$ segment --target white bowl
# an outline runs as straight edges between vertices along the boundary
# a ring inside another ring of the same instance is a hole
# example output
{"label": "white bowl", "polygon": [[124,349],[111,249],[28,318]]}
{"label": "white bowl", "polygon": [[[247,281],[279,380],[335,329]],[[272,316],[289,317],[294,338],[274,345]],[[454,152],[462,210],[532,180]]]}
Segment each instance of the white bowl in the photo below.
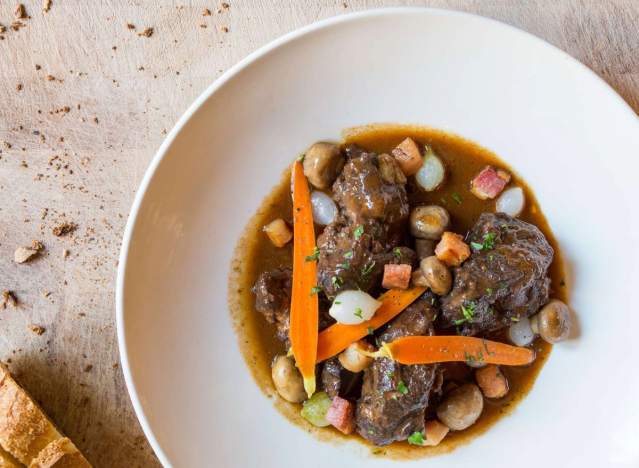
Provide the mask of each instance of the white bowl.
{"label": "white bowl", "polygon": [[637,375],[639,314],[633,294],[639,283],[636,201],[638,197],[639,120],[623,100],[596,75],[563,52],[518,29],[478,16],[434,9],[389,9],[346,15],[308,26],[269,44],[236,65],[199,97],[170,133],[154,159],[138,191],[124,237],[117,286],[118,335],[125,378],[137,415],[158,457],[166,467],[248,466],[392,466],[389,460],[371,460],[358,442],[337,447],[318,441],[284,419],[255,385],[240,355],[227,310],[227,281],[231,256],[241,230],[292,159],[316,139],[338,139],[343,128],[377,122],[418,123],[446,129],[480,143],[509,163],[533,188],[566,257],[572,309],[578,314],[578,337],[555,348],[529,396],[514,412],[473,442],[449,454],[409,465],[427,463],[430,468],[457,466],[525,467],[552,466],[639,466],[639,379]]}

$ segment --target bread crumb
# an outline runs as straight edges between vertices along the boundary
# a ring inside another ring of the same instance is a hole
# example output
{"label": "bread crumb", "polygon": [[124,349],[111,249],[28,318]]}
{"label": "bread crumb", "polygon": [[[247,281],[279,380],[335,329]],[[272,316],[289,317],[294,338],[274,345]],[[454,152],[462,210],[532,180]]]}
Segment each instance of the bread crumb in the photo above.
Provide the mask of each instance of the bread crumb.
{"label": "bread crumb", "polygon": [[14,261],[19,264],[25,263],[37,254],[39,252],[36,250],[23,247],[18,247],[14,254]]}
{"label": "bread crumb", "polygon": [[29,248],[38,251],[36,250],[40,250],[44,249],[44,247],[39,241],[35,240],[33,241],[32,241],[29,247]]}
{"label": "bread crumb", "polygon": [[40,70],[41,68],[41,66],[37,64],[35,66],[35,70]]}
{"label": "bread crumb", "polygon": [[202,12],[202,16],[211,16],[211,13],[209,9],[203,9]]}
{"label": "bread crumb", "polygon": [[15,91],[20,91],[22,88],[22,84],[17,84],[15,89],[17,90]]}
{"label": "bread crumb", "polygon": [[126,23],[126,28],[130,30],[134,30],[135,28],[135,26],[129,23]]}
{"label": "bread crumb", "polygon": [[99,122],[97,117],[94,117],[93,120],[94,123],[98,124]]}
{"label": "bread crumb", "polygon": [[62,253],[62,257],[65,258],[69,256],[69,250],[67,249],[63,249]]}
{"label": "bread crumb", "polygon": [[65,222],[67,221],[60,223],[52,228],[51,232],[56,236],[62,236],[66,234],[74,231],[77,227],[74,222]]}
{"label": "bread crumb", "polygon": [[93,366],[89,364],[87,364],[84,370],[84,372],[88,373],[89,372],[92,370]]}
{"label": "bread crumb", "polygon": [[20,21],[14,21],[10,24],[10,28],[14,31],[19,31],[19,28],[25,26],[25,24]]}
{"label": "bread crumb", "polygon": [[226,8],[225,9],[229,8],[229,4],[227,3],[221,3],[222,8]]}
{"label": "bread crumb", "polygon": [[4,147],[8,149],[11,148],[11,144],[10,144],[4,140],[1,141],[1,142]]}
{"label": "bread crumb", "polygon": [[44,291],[43,294],[44,297],[47,297],[52,293],[48,291]]}
{"label": "bread crumb", "polygon": [[151,27],[147,27],[142,33],[138,33],[139,36],[150,37],[153,35],[154,31],[155,30]]}
{"label": "bread crumb", "polygon": [[43,334],[45,331],[45,329],[43,327],[35,325],[29,324],[27,326],[31,331],[39,336]]}
{"label": "bread crumb", "polygon": [[112,363],[112,368],[114,369],[118,369],[118,363],[114,363],[113,365]]}
{"label": "bread crumb", "polygon": [[207,26],[204,24],[200,24],[201,29],[202,28],[206,28]]}
{"label": "bread crumb", "polygon": [[2,293],[2,297],[3,301],[1,305],[3,309],[6,308],[6,304],[8,304],[15,308],[18,304],[18,301],[16,297],[13,293],[12,291],[7,290]]}
{"label": "bread crumb", "polygon": [[14,12],[14,18],[17,19],[21,19],[25,17],[25,12],[24,5],[20,4],[18,4],[15,9]]}
{"label": "bread crumb", "polygon": [[46,78],[47,81],[53,81],[55,78],[51,75],[47,75]]}
{"label": "bread crumb", "polygon": [[222,27],[221,30],[222,32],[227,33],[229,32],[227,31],[229,31],[227,27]]}
{"label": "bread crumb", "polygon": [[43,3],[43,7],[42,9],[45,13],[49,11],[51,6],[51,0],[44,0]]}

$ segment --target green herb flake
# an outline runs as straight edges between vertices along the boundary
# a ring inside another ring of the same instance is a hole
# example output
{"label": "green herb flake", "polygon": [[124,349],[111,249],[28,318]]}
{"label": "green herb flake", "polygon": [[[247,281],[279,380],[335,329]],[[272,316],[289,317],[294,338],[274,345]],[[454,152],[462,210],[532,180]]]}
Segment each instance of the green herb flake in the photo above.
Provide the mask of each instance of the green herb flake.
{"label": "green herb flake", "polygon": [[340,289],[340,287],[338,283],[338,277],[334,277],[336,276],[332,277],[332,282],[335,289]]}
{"label": "green herb flake", "polygon": [[482,250],[484,245],[476,242],[471,242],[471,246],[477,250]]}
{"label": "green herb flake", "polygon": [[481,348],[480,348],[477,353],[477,357],[479,362],[483,362],[484,361],[483,354],[481,352]]}
{"label": "green herb flake", "polygon": [[508,228],[508,225],[506,224],[501,225],[502,228]]}
{"label": "green herb flake", "polygon": [[375,455],[382,453],[382,450],[376,450],[372,453]]}
{"label": "green herb flake", "polygon": [[500,373],[497,373],[496,376],[497,378],[501,378],[501,377]]}
{"label": "green herb flake", "polygon": [[494,257],[493,255],[490,255],[489,258],[490,261],[492,261]]}
{"label": "green herb flake", "polygon": [[364,232],[364,228],[363,226],[359,226],[354,232],[354,234],[357,238],[358,237],[362,236]]}
{"label": "green herb flake", "polygon": [[493,233],[489,233],[483,236],[484,242],[483,241],[484,250],[492,250],[494,247],[494,240],[497,234]]}
{"label": "green herb flake", "polygon": [[438,315],[439,314],[435,314],[433,318],[433,321],[435,321]]}
{"label": "green herb flake", "polygon": [[311,255],[306,257],[304,261],[307,262],[313,261],[318,259],[320,252],[319,248],[316,245],[314,248],[314,253]]}
{"label": "green herb flake", "polygon": [[337,301],[335,302],[334,303],[334,304],[339,305],[342,303],[338,301]]}
{"label": "green herb flake", "polygon": [[379,339],[376,337],[375,338],[375,343],[378,348],[380,345]]}
{"label": "green herb flake", "polygon": [[368,430],[368,433],[371,434],[375,434],[375,431],[371,430]]}
{"label": "green herb flake", "polygon": [[356,316],[360,318],[364,318],[362,316],[362,310],[360,308],[356,308],[356,310],[354,314]]}
{"label": "green herb flake", "polygon": [[378,389],[376,390],[378,395],[381,396],[382,394],[381,390]]}
{"label": "green herb flake", "polygon": [[445,204],[447,204],[447,201],[443,198],[441,198],[441,202]]}
{"label": "green herb flake", "polygon": [[425,432],[416,432],[409,436],[407,440],[408,440],[409,444],[419,445],[423,445],[423,441],[427,439],[426,438]]}
{"label": "green herb flake", "polygon": [[491,316],[495,315],[494,314],[494,306],[491,305],[488,309],[488,314]]}
{"label": "green herb flake", "polygon": [[491,357],[495,357],[495,353],[493,352],[491,352],[490,355]]}
{"label": "green herb flake", "polygon": [[361,275],[364,276],[371,272],[371,271],[375,265],[376,262],[374,260],[371,265],[362,269]]}
{"label": "green herb flake", "polygon": [[403,394],[408,394],[409,392],[408,388],[405,385],[403,381],[399,381],[398,386],[398,391]]}
{"label": "green herb flake", "polygon": [[311,291],[309,295],[310,296],[312,296],[322,291],[323,289],[323,287],[321,286],[314,286]]}
{"label": "green herb flake", "polygon": [[472,302],[467,306],[469,307],[465,307],[462,303],[461,308],[463,313],[466,320],[471,323],[473,322],[473,318],[474,310],[476,306],[474,302]]}
{"label": "green herb flake", "polygon": [[561,285],[562,287],[566,285],[565,281],[563,278],[560,283],[560,287]]}
{"label": "green herb flake", "polygon": [[431,305],[434,305],[435,302],[435,298],[432,298],[431,301]]}
{"label": "green herb flake", "polygon": [[386,377],[390,378],[394,377],[394,374],[393,373],[389,373],[385,375],[387,376]]}
{"label": "green herb flake", "polygon": [[344,269],[349,270],[351,265],[349,263],[345,263],[340,265],[339,266]]}
{"label": "green herb flake", "polygon": [[344,258],[352,258],[354,253],[354,249],[352,248],[351,247],[350,251],[343,255]]}
{"label": "green herb flake", "polygon": [[392,398],[394,400],[398,400],[398,399],[397,395],[393,395]]}
{"label": "green herb flake", "polygon": [[520,319],[515,317],[511,317],[511,320],[515,322],[519,322],[520,320]]}
{"label": "green herb flake", "polygon": [[487,288],[487,291],[488,295],[492,295],[493,293],[493,292],[492,288]]}
{"label": "green herb flake", "polygon": [[385,213],[382,218],[382,222],[385,222],[387,217],[387,216]]}
{"label": "green herb flake", "polygon": [[372,326],[368,326],[370,327],[367,327],[367,333],[368,335],[372,335],[374,334],[374,330]]}
{"label": "green herb flake", "polygon": [[356,283],[355,285],[357,289],[357,290],[361,292],[362,291],[358,284]]}
{"label": "green herb flake", "polygon": [[460,325],[462,323],[466,322],[467,319],[465,317],[464,319],[460,319],[455,321],[455,325]]}
{"label": "green herb flake", "polygon": [[299,156],[298,156],[297,160],[298,162],[302,162],[305,158],[306,154],[305,155],[304,153]]}
{"label": "green herb flake", "polygon": [[500,281],[499,284],[499,289],[501,290],[505,288],[505,284],[504,283]]}
{"label": "green herb flake", "polygon": [[395,248],[393,251],[397,259],[401,259],[402,258],[402,254],[399,248]]}
{"label": "green herb flake", "polygon": [[459,197],[455,192],[454,194],[453,192],[452,197],[459,205],[462,205],[462,202]]}

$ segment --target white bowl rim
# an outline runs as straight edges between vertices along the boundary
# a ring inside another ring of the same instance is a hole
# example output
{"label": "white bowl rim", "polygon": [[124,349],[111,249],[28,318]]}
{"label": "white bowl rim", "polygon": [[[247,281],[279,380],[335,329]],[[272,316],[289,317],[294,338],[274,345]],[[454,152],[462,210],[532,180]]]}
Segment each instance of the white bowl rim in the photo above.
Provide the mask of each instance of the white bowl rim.
{"label": "white bowl rim", "polygon": [[152,448],[163,466],[172,466],[148,421],[134,383],[128,358],[128,353],[125,339],[123,295],[124,279],[128,254],[132,233],[139,210],[149,185],[159,165],[175,139],[185,125],[203,104],[221,87],[249,65],[265,55],[283,45],[315,31],[326,28],[338,23],[356,21],[366,17],[390,15],[426,14],[435,14],[468,17],[491,24],[495,27],[511,29],[532,39],[542,46],[557,52],[592,76],[608,91],[610,99],[617,99],[639,123],[639,117],[628,104],[606,81],[585,65],[561,49],[542,39],[524,30],[497,20],[466,12],[439,8],[419,7],[390,7],[349,13],[325,19],[305,26],[288,33],[261,47],[244,58],[225,72],[206,89],[189,107],[171,130],[153,158],[141,182],[133,202],[125,228],[119,260],[116,282],[116,320],[118,343],[121,363],[127,389],[138,420]]}

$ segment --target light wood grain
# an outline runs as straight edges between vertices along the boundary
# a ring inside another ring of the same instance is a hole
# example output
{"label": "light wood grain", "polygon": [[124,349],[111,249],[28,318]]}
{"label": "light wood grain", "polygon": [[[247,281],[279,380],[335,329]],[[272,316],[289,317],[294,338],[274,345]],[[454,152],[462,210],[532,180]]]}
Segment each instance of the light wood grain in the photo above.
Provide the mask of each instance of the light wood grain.
{"label": "light wood grain", "polygon": [[[41,11],[42,1],[24,1],[29,18],[18,32],[7,30],[0,44],[0,138],[12,146],[0,150],[0,290],[14,290],[20,307],[0,310],[0,356],[56,422],[96,467],[159,467],[133,413],[120,369],[115,326],[114,289],[120,243],[128,212],[137,187],[151,159],[167,133],[191,102],[211,83],[240,59],[277,37],[312,22],[354,11],[398,5],[429,6],[467,11],[498,19],[540,36],[590,66],[639,112],[639,3],[635,0],[453,0],[411,1],[389,0],[347,1],[322,0],[306,1],[227,0],[228,10],[213,2],[168,0],[141,2],[118,0],[53,0],[49,13]],[[17,266],[13,261],[14,250],[36,239],[47,248],[37,260]],[[62,219],[78,224],[75,234],[55,238],[50,229]],[[0,23],[7,27],[13,19],[14,2],[0,1]],[[40,337],[27,328],[30,323],[47,329]],[[150,38],[135,35],[149,25],[155,29]],[[211,9],[212,16],[202,16],[202,8]],[[68,105],[68,113],[54,111]],[[136,26],[136,30],[126,29],[127,22]],[[52,155],[60,158],[49,165]]]}

